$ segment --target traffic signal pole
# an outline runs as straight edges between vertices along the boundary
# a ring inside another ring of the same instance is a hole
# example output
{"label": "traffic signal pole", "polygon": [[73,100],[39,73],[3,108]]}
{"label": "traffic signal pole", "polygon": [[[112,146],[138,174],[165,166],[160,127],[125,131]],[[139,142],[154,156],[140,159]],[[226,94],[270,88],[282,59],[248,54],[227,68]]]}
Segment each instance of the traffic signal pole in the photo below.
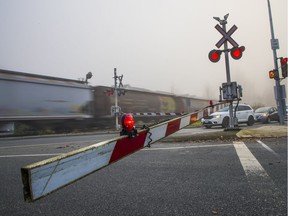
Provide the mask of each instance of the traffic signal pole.
{"label": "traffic signal pole", "polygon": [[[285,104],[285,96],[283,90],[283,89],[280,84],[280,79],[278,78],[279,79],[275,79],[275,90],[274,88],[275,94],[275,98],[278,110],[279,117],[280,123],[282,126],[284,124],[284,120]],[[275,70],[278,70],[277,54],[276,50],[280,48],[279,47],[278,39],[275,39],[273,24],[272,15],[271,9],[270,0],[267,0],[268,6],[269,17],[271,33],[271,47],[273,51],[274,65]]]}

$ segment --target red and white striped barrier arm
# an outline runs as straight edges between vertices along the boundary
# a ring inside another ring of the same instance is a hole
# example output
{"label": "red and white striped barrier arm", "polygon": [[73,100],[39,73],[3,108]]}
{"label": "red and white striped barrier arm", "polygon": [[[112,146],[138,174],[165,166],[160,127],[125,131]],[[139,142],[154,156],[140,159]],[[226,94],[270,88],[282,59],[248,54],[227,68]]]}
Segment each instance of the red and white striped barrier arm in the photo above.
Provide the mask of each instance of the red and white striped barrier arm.
{"label": "red and white striped barrier arm", "polygon": [[162,112],[135,112],[137,113],[132,113],[133,116],[179,116],[187,114],[188,113],[176,113],[172,112],[168,113]]}
{"label": "red and white striped barrier arm", "polygon": [[195,122],[196,122],[218,108],[215,105],[213,109],[209,107],[199,111],[179,117],[173,119],[150,127],[150,128],[139,131],[136,137],[130,138],[128,136],[124,136],[101,142],[67,153],[45,160],[23,167],[21,169],[24,197],[25,201],[33,201],[45,196],[94,172],[119,160],[145,147],[150,145]]}

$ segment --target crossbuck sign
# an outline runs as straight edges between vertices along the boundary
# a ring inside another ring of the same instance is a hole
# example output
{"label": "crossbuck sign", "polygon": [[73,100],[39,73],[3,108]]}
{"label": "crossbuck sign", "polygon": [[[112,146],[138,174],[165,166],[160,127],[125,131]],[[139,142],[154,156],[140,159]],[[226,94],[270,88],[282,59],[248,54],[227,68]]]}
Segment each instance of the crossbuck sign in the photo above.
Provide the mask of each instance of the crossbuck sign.
{"label": "crossbuck sign", "polygon": [[222,28],[221,27],[218,23],[215,27],[217,31],[223,35],[223,37],[218,41],[219,42],[215,45],[219,48],[223,45],[225,41],[231,42],[229,43],[234,47],[238,47],[238,43],[230,36],[237,30],[237,26],[235,25],[234,24],[228,32],[227,32]]}

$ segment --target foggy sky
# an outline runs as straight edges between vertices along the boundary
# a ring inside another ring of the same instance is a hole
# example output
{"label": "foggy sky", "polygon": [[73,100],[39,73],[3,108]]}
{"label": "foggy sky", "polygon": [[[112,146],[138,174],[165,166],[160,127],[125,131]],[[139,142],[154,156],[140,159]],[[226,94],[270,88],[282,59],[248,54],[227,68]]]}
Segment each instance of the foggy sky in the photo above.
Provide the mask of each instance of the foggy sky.
{"label": "foggy sky", "polygon": [[[204,1],[188,0],[43,0],[0,0],[0,68],[30,73],[74,79],[84,78],[86,73],[90,71],[94,74],[90,81],[90,85],[113,85],[113,69],[117,67],[118,75],[124,74],[123,83],[136,87],[171,92],[177,94],[188,94],[206,98],[218,99],[219,87],[226,79],[224,54],[218,63],[209,62],[208,53],[213,49],[218,49],[215,45],[223,36],[214,28],[217,23],[213,16],[222,18],[229,12],[227,31],[235,24],[238,28],[231,37],[240,45],[244,45],[246,49],[241,59],[237,61],[230,57],[231,80],[243,85],[243,101],[253,105],[259,103],[266,105],[275,105],[273,88],[275,81],[268,78],[268,71],[274,68],[273,55],[270,43],[271,36],[269,22],[267,0],[208,0]],[[287,0],[271,0],[275,37],[279,39],[280,47],[277,51],[278,57],[287,56]]]}

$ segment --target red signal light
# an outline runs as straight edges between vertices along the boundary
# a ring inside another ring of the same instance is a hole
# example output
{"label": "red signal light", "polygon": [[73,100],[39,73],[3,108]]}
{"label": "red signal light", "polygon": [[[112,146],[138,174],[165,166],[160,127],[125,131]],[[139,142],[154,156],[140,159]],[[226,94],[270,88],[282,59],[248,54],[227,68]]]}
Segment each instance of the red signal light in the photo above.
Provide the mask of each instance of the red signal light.
{"label": "red signal light", "polygon": [[232,58],[236,60],[240,59],[241,58],[243,53],[245,49],[245,47],[243,46],[239,47],[233,47],[230,52]]}
{"label": "red signal light", "polygon": [[129,114],[123,114],[121,118],[122,130],[120,133],[120,135],[129,135],[127,136],[132,137],[136,136],[137,132],[137,130],[135,128],[134,123],[134,119],[132,115],[133,114],[127,113]]}
{"label": "red signal light", "polygon": [[126,114],[121,118],[123,118],[122,121],[123,121],[122,124],[123,128],[125,128],[129,131],[131,131],[134,127],[134,119],[132,115],[130,114]]}
{"label": "red signal light", "polygon": [[281,57],[280,59],[281,63],[282,74],[283,78],[286,78],[287,76],[287,60],[288,62],[287,57],[285,58]]}
{"label": "red signal light", "polygon": [[222,52],[219,50],[211,50],[208,55],[210,61],[214,63],[218,62],[220,60],[221,54]]}

